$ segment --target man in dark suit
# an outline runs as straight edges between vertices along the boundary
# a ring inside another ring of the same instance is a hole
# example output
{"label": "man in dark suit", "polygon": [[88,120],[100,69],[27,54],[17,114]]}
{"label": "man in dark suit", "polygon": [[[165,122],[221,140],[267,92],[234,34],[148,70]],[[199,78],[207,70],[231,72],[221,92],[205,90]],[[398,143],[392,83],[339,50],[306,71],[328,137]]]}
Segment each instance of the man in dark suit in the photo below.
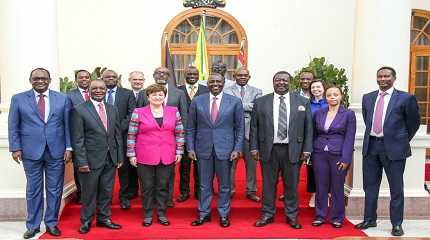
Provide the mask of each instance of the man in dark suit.
{"label": "man in dark suit", "polygon": [[244,138],[244,114],[241,100],[229,94],[222,93],[224,82],[224,78],[221,74],[213,73],[209,76],[208,83],[208,88],[210,92],[196,97],[191,103],[187,122],[186,139],[187,147],[189,158],[194,161],[198,161],[198,167],[200,179],[199,217],[191,223],[194,226],[201,225],[210,220],[211,208],[212,189],[214,176],[216,174],[218,181],[218,211],[220,218],[220,225],[227,228],[230,224],[229,218],[230,206],[230,176],[232,161],[238,158],[242,150]]}
{"label": "man in dark suit", "polygon": [[407,158],[411,156],[410,142],[419,128],[420,122],[420,118],[418,106],[415,96],[409,94],[400,90],[394,89],[393,85],[396,78],[396,73],[394,69],[390,67],[381,67],[377,72],[377,83],[380,89],[364,95],[362,101],[362,113],[366,128],[363,143],[363,181],[365,197],[364,221],[355,226],[359,229],[366,229],[370,227],[376,227],[377,213],[377,206],[379,191],[382,175],[382,169],[386,173],[390,188],[390,217],[393,228],[391,234],[394,236],[402,236],[404,233],[401,225],[403,220],[404,203],[403,180],[403,175]]}
{"label": "man in dark suit", "polygon": [[133,71],[129,74],[129,78],[128,79],[134,95],[137,101],[138,96],[140,91],[141,91],[144,89],[144,85],[145,79],[143,72],[139,71]]}
{"label": "man in dark suit", "polygon": [[123,160],[123,150],[122,135],[120,127],[121,121],[117,109],[112,105],[103,103],[106,93],[106,84],[101,80],[93,80],[90,84],[90,91],[91,99],[75,107],[72,112],[71,117],[71,129],[72,143],[75,153],[75,163],[78,167],[82,190],[81,223],[79,230],[80,233],[89,233],[91,226],[91,222],[97,209],[97,226],[104,227],[111,229],[120,229],[121,226],[111,221],[111,207],[112,197],[115,175],[115,169],[121,167]]}
{"label": "man in dark suit", "polygon": [[[107,88],[107,93],[105,99],[107,103],[112,105],[116,107],[118,111],[121,122],[120,125],[123,139],[122,140],[124,150],[126,145],[129,122],[131,118],[131,115],[136,105],[136,100],[134,95],[132,91],[118,86],[118,76],[116,72],[112,70],[107,70],[102,73],[102,79],[105,83]],[[124,163],[122,167],[118,169],[118,173],[120,185],[119,193],[120,207],[122,209],[129,209],[131,206],[129,199],[137,196],[137,183],[133,184],[130,184],[130,172],[135,171],[134,167],[128,161],[124,161]],[[123,153],[124,155],[121,159],[127,159],[125,153]]]}
{"label": "man in dark suit", "polygon": [[[197,162],[192,161],[188,158],[188,154],[189,153],[185,152],[181,161],[180,166],[180,183],[179,187],[180,191],[180,196],[175,200],[178,202],[183,202],[190,198],[190,178],[191,162],[195,163],[193,169],[194,181],[194,195],[196,199],[198,199],[199,191],[199,180]],[[179,89],[183,91],[186,96],[188,106],[190,105],[193,98],[205,93],[208,93],[208,90],[206,86],[197,83],[198,79],[198,69],[193,66],[188,66],[185,72],[185,79],[186,83],[178,87]]]}
{"label": "man in dark suit", "polygon": [[[169,85],[168,82],[170,76],[170,72],[167,68],[163,67],[159,67],[154,70],[153,77],[156,83],[164,86],[167,90],[167,92],[165,105],[177,107],[181,115],[184,126],[186,126],[187,114],[188,104],[184,92],[172,85]],[[175,169],[172,170],[169,179],[169,199],[167,203],[167,207],[174,207],[173,196],[174,189]],[[138,98],[137,107],[145,106],[149,104],[145,91],[140,91]]]}
{"label": "man in dark suit", "polygon": [[275,205],[276,191],[279,173],[281,172],[284,190],[284,209],[287,223],[294,229],[300,229],[301,226],[298,220],[298,192],[297,192],[299,176],[299,171],[302,161],[309,159],[312,148],[312,143],[313,131],[309,100],[303,97],[298,94],[289,92],[289,87],[292,77],[287,71],[281,71],[274,74],[273,81],[274,92],[257,99],[255,102],[252,114],[250,134],[250,149],[254,160],[261,160],[263,180],[262,211],[262,216],[255,223],[255,227],[261,227],[273,222],[276,208]]}
{"label": "man in dark suit", "polygon": [[[236,84],[224,90],[225,93],[230,94],[237,97],[241,99],[243,106],[244,110],[245,126],[245,136],[243,154],[245,162],[246,172],[246,197],[251,200],[257,202],[261,199],[257,196],[256,177],[256,161],[253,160],[249,149],[249,136],[251,116],[252,111],[254,103],[256,99],[262,96],[262,90],[253,86],[249,85],[248,82],[251,77],[247,68],[243,67],[236,70],[234,77],[236,81]],[[235,186],[235,174],[238,161],[234,161],[232,167],[231,178],[231,196],[233,197],[236,189]]]}
{"label": "man in dark suit", "polygon": [[[47,89],[51,81],[49,72],[43,68],[37,68],[31,71],[29,80],[32,86],[31,90],[14,95],[11,100],[8,123],[9,149],[12,153],[12,157],[18,164],[22,162],[27,180],[26,198],[27,202],[27,215],[26,224],[27,230],[24,234],[24,239],[32,238],[39,232],[43,214],[47,233],[58,237],[61,233],[57,226],[63,188],[65,161],[71,160],[71,147],[69,131],[69,113],[71,106],[69,99],[61,93]],[[46,189],[46,209],[44,213],[44,189]]]}
{"label": "man in dark suit", "polygon": [[[75,83],[77,86],[77,88],[72,90],[67,93],[67,95],[71,101],[73,106],[74,107],[90,99],[89,93],[90,73],[86,70],[77,70],[75,73]],[[81,188],[78,176],[78,169],[76,168],[76,164],[74,164],[74,175],[75,185],[77,189],[77,198],[76,200],[79,205],[81,202]],[[73,160],[74,160],[73,154],[72,156]]]}

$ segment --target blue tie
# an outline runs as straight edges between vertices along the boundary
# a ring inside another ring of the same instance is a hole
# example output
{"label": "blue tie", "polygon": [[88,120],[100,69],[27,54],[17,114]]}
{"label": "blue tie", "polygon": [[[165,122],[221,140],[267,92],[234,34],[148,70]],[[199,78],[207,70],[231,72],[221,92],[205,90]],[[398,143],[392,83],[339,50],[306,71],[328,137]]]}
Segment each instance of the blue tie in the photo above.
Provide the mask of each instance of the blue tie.
{"label": "blue tie", "polygon": [[108,94],[107,103],[113,105],[114,105],[113,94],[114,90],[113,89],[109,89],[111,90],[108,90]]}

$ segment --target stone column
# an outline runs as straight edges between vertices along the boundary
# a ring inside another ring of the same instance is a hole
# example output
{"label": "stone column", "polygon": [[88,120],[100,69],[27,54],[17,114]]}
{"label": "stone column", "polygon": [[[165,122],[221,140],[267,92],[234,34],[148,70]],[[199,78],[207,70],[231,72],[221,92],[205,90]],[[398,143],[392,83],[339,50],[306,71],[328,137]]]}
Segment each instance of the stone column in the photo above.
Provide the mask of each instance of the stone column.
{"label": "stone column", "polygon": [[[354,155],[353,179],[349,197],[347,212],[348,216],[362,216],[364,205],[364,197],[362,173],[362,147],[364,131],[364,124],[361,113],[361,99],[363,94],[377,89],[376,78],[376,70],[382,66],[390,66],[395,68],[397,72],[397,79],[394,86],[400,90],[408,91],[409,69],[409,45],[411,10],[411,3],[407,0],[357,0],[356,5],[356,16],[352,89],[352,103],[351,108],[356,112],[358,125],[357,127],[356,148]],[[424,189],[425,148],[430,146],[430,138],[426,133],[425,126],[422,126],[416,136],[412,141],[412,157],[407,160],[404,178],[405,202],[405,217],[425,216],[429,214],[430,199],[428,194]],[[389,216],[389,200],[390,196],[388,183],[384,174],[380,192],[380,199],[378,205],[378,216]]]}

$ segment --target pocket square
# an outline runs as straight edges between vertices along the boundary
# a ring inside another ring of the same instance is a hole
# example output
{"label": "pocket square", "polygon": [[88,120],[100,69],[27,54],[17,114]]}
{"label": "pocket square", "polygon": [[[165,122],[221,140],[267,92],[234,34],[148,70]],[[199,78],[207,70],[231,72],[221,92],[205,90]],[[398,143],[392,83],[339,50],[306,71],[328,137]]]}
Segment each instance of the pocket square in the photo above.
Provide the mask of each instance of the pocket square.
{"label": "pocket square", "polygon": [[298,106],[298,111],[305,111],[306,110],[304,106],[303,105],[299,105],[301,106]]}

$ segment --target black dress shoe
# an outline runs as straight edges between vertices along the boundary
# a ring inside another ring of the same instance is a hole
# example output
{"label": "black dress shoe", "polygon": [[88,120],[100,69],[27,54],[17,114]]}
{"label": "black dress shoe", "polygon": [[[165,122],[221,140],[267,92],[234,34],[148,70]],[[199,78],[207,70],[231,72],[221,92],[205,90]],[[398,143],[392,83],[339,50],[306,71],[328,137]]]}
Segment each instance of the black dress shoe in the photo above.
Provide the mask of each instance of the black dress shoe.
{"label": "black dress shoe", "polygon": [[61,234],[61,232],[57,226],[53,226],[55,227],[47,227],[46,230],[47,233],[53,236],[60,236]]}
{"label": "black dress shoe", "polygon": [[230,222],[228,217],[220,217],[220,226],[225,228],[230,226]]}
{"label": "black dress shoe", "polygon": [[401,225],[397,226],[393,226],[391,233],[394,236],[400,236],[404,235],[404,232]]}
{"label": "black dress shoe", "polygon": [[247,196],[247,200],[248,199],[255,202],[259,202],[262,200],[255,194],[247,194],[246,198]]}
{"label": "black dress shoe", "polygon": [[26,239],[32,238],[33,237],[38,233],[40,232],[40,229],[35,229],[31,230],[27,230],[23,235],[23,238]]}
{"label": "black dress shoe", "polygon": [[130,209],[131,207],[130,201],[128,199],[126,200],[121,200],[120,203],[120,208],[124,210]]}
{"label": "black dress shoe", "polygon": [[103,227],[111,229],[117,230],[122,228],[122,226],[111,221],[111,220],[107,220],[103,222],[97,222],[96,225],[98,227]]}
{"label": "black dress shoe", "polygon": [[285,197],[284,195],[280,195],[278,199],[280,201],[284,201]]}
{"label": "black dress shoe", "polygon": [[84,234],[88,233],[89,232],[91,227],[91,223],[89,222],[84,222],[86,223],[82,223],[79,229],[79,233]]}
{"label": "black dress shoe", "polygon": [[342,228],[343,224],[339,222],[331,222],[331,225],[335,228]]}
{"label": "black dress shoe", "polygon": [[360,223],[359,223],[356,225],[355,226],[356,229],[362,229],[362,230],[372,227],[376,227],[377,225],[376,221],[364,221]]}
{"label": "black dress shoe", "polygon": [[143,219],[145,220],[142,222],[142,224],[144,227],[148,227],[152,225],[152,217],[148,217]]}
{"label": "black dress shoe", "polygon": [[165,217],[160,217],[162,216],[158,217],[158,222],[162,225],[166,226],[170,225],[170,221]]}
{"label": "black dress shoe", "polygon": [[273,223],[275,218],[271,217],[264,216],[262,217],[255,222],[255,226],[258,227],[262,227],[270,223]]}
{"label": "black dress shoe", "polygon": [[286,223],[291,227],[294,229],[301,229],[302,227],[300,223],[299,224],[297,220],[288,219],[287,217]]}
{"label": "black dress shoe", "polygon": [[189,195],[187,194],[181,194],[176,200],[176,202],[183,202],[189,199]]}
{"label": "black dress shoe", "polygon": [[202,225],[206,222],[210,222],[211,221],[211,217],[210,216],[206,216],[206,217],[201,218],[203,217],[201,217],[193,221],[192,220],[191,226],[198,226]]}
{"label": "black dress shoe", "polygon": [[197,201],[199,198],[199,193],[195,193],[194,196],[194,197]]}
{"label": "black dress shoe", "polygon": [[167,207],[172,208],[175,206],[174,202],[170,199],[169,201],[168,199],[167,206]]}
{"label": "black dress shoe", "polygon": [[323,225],[325,222],[321,220],[315,220],[312,222],[312,226],[318,227],[319,226]]}

